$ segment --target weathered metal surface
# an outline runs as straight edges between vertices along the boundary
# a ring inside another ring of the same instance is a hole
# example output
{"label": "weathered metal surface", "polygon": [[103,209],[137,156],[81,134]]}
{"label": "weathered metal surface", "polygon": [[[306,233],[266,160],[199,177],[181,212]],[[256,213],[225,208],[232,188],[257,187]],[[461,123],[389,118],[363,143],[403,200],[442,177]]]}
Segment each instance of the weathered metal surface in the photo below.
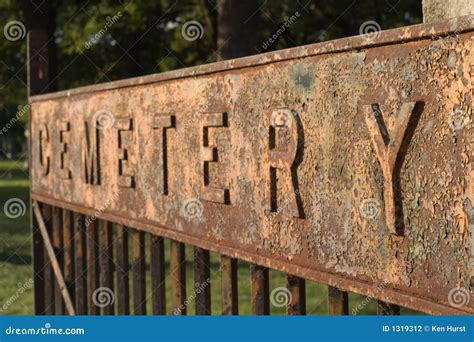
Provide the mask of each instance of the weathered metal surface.
{"label": "weathered metal surface", "polygon": [[304,279],[290,275],[286,275],[287,289],[289,294],[289,298],[286,309],[287,315],[306,315],[306,283]]}
{"label": "weathered metal surface", "polygon": [[75,299],[74,297],[75,293],[74,282],[75,278],[74,273],[74,243],[73,220],[72,213],[67,210],[62,210],[62,217],[63,239],[63,260],[64,262],[63,275],[66,285],[68,294],[69,294],[72,303],[75,303]]}
{"label": "weathered metal surface", "polygon": [[195,311],[196,315],[211,315],[211,278],[210,271],[211,267],[210,262],[210,254],[208,250],[200,249],[202,248],[194,247],[194,280],[195,302]]}
{"label": "weathered metal surface", "polygon": [[162,237],[151,235],[150,238],[150,261],[151,281],[152,303],[152,315],[166,315],[166,286],[165,281],[166,277],[165,270],[165,263],[164,240]]}
{"label": "weathered metal surface", "polygon": [[100,308],[97,304],[97,290],[100,286],[99,261],[99,255],[98,222],[94,221],[86,226],[86,266],[87,272],[88,314],[91,315],[100,315]]}
{"label": "weathered metal surface", "polygon": [[117,313],[120,315],[130,315],[130,296],[129,273],[129,233],[128,228],[118,224],[115,228],[117,232],[116,243],[116,264],[117,300]]}
{"label": "weathered metal surface", "polygon": [[73,226],[74,232],[73,236],[74,240],[74,254],[75,258],[74,261],[75,271],[74,269],[75,277],[74,281],[75,285],[75,304],[74,306],[76,315],[86,315],[88,311],[87,276],[86,253],[86,237],[85,216],[74,212],[73,217]]}
{"label": "weathered metal surface", "polygon": [[[43,204],[40,209],[42,213],[44,224],[45,230],[41,230],[41,224],[40,226],[42,237],[45,243],[46,252],[47,253],[43,254],[44,260],[44,281],[45,291],[44,295],[45,307],[45,315],[52,315],[55,313],[54,290],[55,292],[55,278],[52,260],[51,255],[48,251],[48,241],[45,241],[46,236],[49,240],[52,233],[52,210],[51,206]],[[40,222],[38,217],[37,219],[39,224]]]}
{"label": "weathered metal surface", "polygon": [[132,260],[132,265],[131,269],[132,273],[133,293],[133,299],[134,315],[146,315],[147,306],[146,305],[147,298],[146,291],[146,278],[145,245],[145,235],[143,231],[131,230],[131,236]]}
{"label": "weathered metal surface", "polygon": [[471,111],[474,65],[472,50],[474,19],[466,17],[434,25],[422,25],[383,32],[377,37],[356,37],[140,78],[31,97],[32,196],[41,201],[130,226],[306,278],[321,281],[342,290],[362,293],[379,299],[435,313],[474,313],[474,301],[458,303],[452,299],[458,294],[469,296],[473,264],[473,224],[472,115]]}
{"label": "weathered metal surface", "polygon": [[[113,245],[114,241],[113,236],[113,224],[107,221],[99,220],[99,247],[100,251],[99,258],[100,267],[99,267],[101,279],[101,286],[110,289],[113,293],[114,289],[114,268]],[[114,304],[113,302],[108,305],[104,305],[101,312],[105,315],[114,315]]]}
{"label": "weathered metal surface", "polygon": [[170,269],[171,285],[172,307],[172,315],[187,315],[186,284],[186,270],[185,247],[183,243],[171,240],[170,243]]}
{"label": "weathered metal surface", "polygon": [[250,264],[251,288],[251,309],[253,315],[270,315],[270,304],[269,299],[270,295],[269,290],[269,269],[265,267],[254,264]]}
{"label": "weathered metal surface", "polygon": [[328,314],[331,315],[349,315],[349,296],[347,292],[342,291],[337,288],[328,285],[328,294],[327,298]]}
{"label": "weathered metal surface", "polygon": [[398,306],[399,305],[386,303],[382,301],[377,301],[377,315],[400,315],[400,307]]}
{"label": "weathered metal surface", "polygon": [[238,305],[238,268],[237,259],[232,258],[221,254],[220,261],[220,267],[221,289],[221,299],[222,315],[238,315],[239,310]]}
{"label": "weathered metal surface", "polygon": [[[62,210],[56,207],[52,207],[52,241],[57,261],[59,265],[59,269],[64,273],[63,243],[62,238],[63,235],[62,232],[63,228],[61,220],[62,216]],[[54,285],[54,300],[55,314],[60,315],[65,315],[65,309],[59,282],[55,280]]]}

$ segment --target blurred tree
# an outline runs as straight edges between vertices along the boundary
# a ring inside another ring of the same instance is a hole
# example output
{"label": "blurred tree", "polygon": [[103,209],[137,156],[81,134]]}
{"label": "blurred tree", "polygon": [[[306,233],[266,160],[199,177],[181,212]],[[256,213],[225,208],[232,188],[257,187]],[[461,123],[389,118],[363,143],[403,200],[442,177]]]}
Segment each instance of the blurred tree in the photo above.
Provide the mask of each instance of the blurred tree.
{"label": "blurred tree", "polygon": [[0,21],[2,24],[1,28],[0,47],[0,158],[5,157],[11,158],[14,154],[20,151],[21,143],[25,140],[24,133],[28,115],[17,107],[26,105],[26,45],[24,44],[26,35],[26,29],[22,26],[23,16],[19,3],[12,1],[0,0]]}

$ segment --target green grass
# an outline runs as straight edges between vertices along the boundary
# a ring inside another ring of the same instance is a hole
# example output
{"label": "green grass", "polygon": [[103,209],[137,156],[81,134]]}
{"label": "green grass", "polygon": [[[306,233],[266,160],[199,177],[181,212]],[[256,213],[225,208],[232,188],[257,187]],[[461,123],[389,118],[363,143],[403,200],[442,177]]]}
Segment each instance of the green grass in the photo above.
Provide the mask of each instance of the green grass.
{"label": "green grass", "polygon": [[[31,240],[29,226],[29,190],[28,173],[24,169],[24,161],[0,161],[0,168],[0,277],[1,281],[0,292],[0,314],[17,315],[33,314],[33,289],[29,282],[32,278],[31,253]],[[16,218],[7,217],[4,209],[4,205],[9,199],[18,198],[24,203],[26,209],[23,215]]]}
{"label": "green grass", "polygon": [[[26,315],[34,313],[33,302],[33,288],[27,285],[32,276],[31,253],[31,239],[30,235],[28,203],[29,203],[28,174],[23,169],[24,165],[23,161],[0,161],[0,280],[0,314],[15,315]],[[313,315],[327,315],[327,286],[307,280],[306,284],[307,302],[307,313]],[[238,270],[239,314],[246,315],[251,315],[250,296],[250,279],[249,264],[239,261]],[[219,257],[216,253],[211,253],[211,272],[212,314],[220,314],[220,290]],[[18,198],[24,202],[27,209],[23,215],[17,218],[10,218],[6,216],[3,208],[5,203],[11,198]],[[187,297],[191,297],[193,293],[193,249],[189,245],[186,249],[187,270],[186,279]],[[285,286],[285,274],[271,269],[270,274],[270,291],[276,288]],[[376,300],[366,300],[367,304],[358,312],[359,315],[376,314]],[[148,313],[151,313],[149,253],[147,252],[147,275]],[[350,293],[350,311],[365,300],[365,297]],[[171,285],[168,277],[166,281],[166,293],[168,314],[171,314],[170,302],[171,294]],[[271,315],[285,315],[285,308],[271,305]],[[169,241],[165,242],[165,252],[166,260],[169,261]],[[194,301],[191,302],[187,309],[189,314],[194,314]],[[417,314],[417,312],[404,308],[401,313],[410,314]],[[169,264],[167,261],[166,274],[169,274]],[[147,244],[146,250],[149,251],[149,241],[145,240]]]}

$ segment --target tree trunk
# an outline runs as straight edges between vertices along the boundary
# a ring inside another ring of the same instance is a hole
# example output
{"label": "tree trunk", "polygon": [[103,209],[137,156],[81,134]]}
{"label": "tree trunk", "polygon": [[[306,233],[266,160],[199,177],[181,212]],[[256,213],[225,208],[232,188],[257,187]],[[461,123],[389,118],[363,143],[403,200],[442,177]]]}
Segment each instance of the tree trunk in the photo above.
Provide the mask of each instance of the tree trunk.
{"label": "tree trunk", "polygon": [[56,28],[55,12],[54,5],[49,2],[34,0],[24,0],[23,5],[27,24],[28,34],[28,77],[29,95],[35,95],[50,92],[56,90],[56,77],[57,71],[56,67],[57,63],[57,51],[54,36],[54,32]]}
{"label": "tree trunk", "polygon": [[257,23],[259,15],[258,6],[258,2],[254,0],[218,0],[217,5],[217,48],[218,60],[222,60],[241,57],[258,53],[256,49],[257,41]]}

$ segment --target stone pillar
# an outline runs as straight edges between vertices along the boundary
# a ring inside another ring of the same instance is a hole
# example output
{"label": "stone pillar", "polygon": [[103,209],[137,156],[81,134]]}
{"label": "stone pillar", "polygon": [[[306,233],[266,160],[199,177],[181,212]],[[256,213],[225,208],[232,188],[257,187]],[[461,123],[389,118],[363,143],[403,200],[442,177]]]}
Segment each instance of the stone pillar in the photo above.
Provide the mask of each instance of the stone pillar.
{"label": "stone pillar", "polygon": [[426,23],[431,23],[455,17],[467,15],[474,14],[474,0],[423,0],[423,21]]}

